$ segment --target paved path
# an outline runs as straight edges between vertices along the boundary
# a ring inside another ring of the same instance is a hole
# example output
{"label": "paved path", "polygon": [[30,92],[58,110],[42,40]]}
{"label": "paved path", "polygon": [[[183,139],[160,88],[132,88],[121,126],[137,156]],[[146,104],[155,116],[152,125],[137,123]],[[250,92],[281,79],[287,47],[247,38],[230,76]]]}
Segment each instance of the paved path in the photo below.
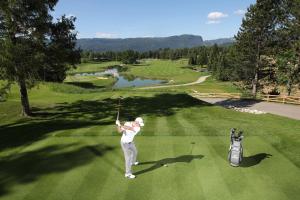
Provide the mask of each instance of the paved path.
{"label": "paved path", "polygon": [[198,84],[203,82],[209,77],[211,76],[210,75],[206,76],[202,76],[198,78],[199,79],[193,82],[184,84],[170,85],[153,86],[147,87],[142,87],[136,89],[151,89],[162,88],[173,87],[188,86]]}
{"label": "paved path", "polygon": [[273,114],[288,117],[294,119],[300,120],[300,106],[297,105],[285,104],[270,102],[261,101],[253,100],[238,100],[222,98],[200,98],[200,100],[213,104],[227,107],[228,106],[234,106],[240,108],[248,108],[250,109],[262,111]]}

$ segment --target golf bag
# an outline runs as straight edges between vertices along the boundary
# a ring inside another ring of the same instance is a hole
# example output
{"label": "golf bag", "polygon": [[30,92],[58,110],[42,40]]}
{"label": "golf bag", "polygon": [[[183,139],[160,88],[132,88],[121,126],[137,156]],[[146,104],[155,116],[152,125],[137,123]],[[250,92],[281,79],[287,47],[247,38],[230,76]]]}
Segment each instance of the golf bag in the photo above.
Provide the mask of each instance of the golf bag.
{"label": "golf bag", "polygon": [[232,128],[234,129],[231,129],[231,135],[230,133],[231,142],[228,155],[228,159],[230,163],[231,166],[235,166],[235,167],[239,166],[242,161],[243,155],[242,138],[243,140],[242,131],[239,132],[237,136],[236,133],[236,129]]}

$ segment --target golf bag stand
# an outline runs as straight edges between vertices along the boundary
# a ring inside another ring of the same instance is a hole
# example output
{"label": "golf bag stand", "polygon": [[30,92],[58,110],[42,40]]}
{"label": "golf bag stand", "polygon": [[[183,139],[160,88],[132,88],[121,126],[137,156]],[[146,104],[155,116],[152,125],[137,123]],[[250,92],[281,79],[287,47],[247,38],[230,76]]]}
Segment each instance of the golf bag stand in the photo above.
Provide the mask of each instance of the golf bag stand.
{"label": "golf bag stand", "polygon": [[238,135],[236,135],[236,129],[234,128],[232,128],[230,133],[231,143],[229,148],[228,157],[229,162],[231,166],[237,167],[241,164],[243,156],[243,151],[242,140],[243,138],[242,131],[239,131]]}

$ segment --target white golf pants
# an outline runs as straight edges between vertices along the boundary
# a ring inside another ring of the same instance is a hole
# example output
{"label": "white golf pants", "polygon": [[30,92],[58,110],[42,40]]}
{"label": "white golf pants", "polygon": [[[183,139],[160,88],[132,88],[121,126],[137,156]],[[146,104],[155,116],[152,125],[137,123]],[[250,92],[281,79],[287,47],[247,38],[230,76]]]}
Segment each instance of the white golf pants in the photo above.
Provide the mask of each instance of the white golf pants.
{"label": "white golf pants", "polygon": [[126,174],[132,174],[131,167],[136,161],[137,154],[137,150],[135,145],[134,142],[126,143],[122,143],[121,141],[121,146],[124,153],[125,163]]}

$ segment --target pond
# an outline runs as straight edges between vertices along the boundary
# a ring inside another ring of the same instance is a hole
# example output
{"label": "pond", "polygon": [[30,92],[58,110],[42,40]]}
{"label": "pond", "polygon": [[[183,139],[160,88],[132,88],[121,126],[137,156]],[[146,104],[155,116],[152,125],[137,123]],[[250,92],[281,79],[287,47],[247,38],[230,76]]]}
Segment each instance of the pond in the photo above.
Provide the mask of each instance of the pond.
{"label": "pond", "polygon": [[118,81],[114,84],[113,88],[133,87],[137,87],[148,86],[160,84],[164,82],[165,81],[159,80],[147,79],[135,78],[134,80],[130,80],[123,76],[119,76],[118,79]]}
{"label": "pond", "polygon": [[77,76],[100,76],[100,77],[108,75],[112,75],[112,76],[117,78],[117,82],[111,87],[114,88],[118,88],[133,87],[137,87],[150,86],[160,84],[166,82],[163,80],[145,79],[132,76],[125,76],[120,74],[117,68],[111,68],[113,69],[108,69],[102,72],[84,73],[78,73],[74,75]]}

